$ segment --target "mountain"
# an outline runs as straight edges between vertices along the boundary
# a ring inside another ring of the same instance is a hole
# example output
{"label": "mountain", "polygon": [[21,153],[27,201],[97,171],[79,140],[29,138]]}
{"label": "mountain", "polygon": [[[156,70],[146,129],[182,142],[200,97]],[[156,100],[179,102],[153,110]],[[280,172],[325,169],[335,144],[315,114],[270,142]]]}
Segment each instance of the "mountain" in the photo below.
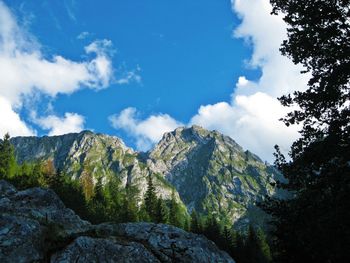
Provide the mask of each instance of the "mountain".
{"label": "mountain", "polygon": [[[112,176],[118,176],[124,186],[128,183],[137,186],[142,196],[146,190],[147,186],[146,178],[150,171],[142,159],[140,154],[129,148],[119,138],[102,134],[97,134],[90,131],[81,131],[83,132],[67,134],[59,136],[29,137],[17,137],[10,139],[14,146],[18,163],[37,161],[43,161],[52,160],[56,169],[63,171],[70,176],[78,180],[84,177],[91,178],[95,184],[98,178],[102,178],[104,182],[108,181]],[[172,188],[163,178],[155,176],[154,182],[160,196],[166,199],[170,199]]]}
{"label": "mountain", "polygon": [[154,171],[160,174],[177,189],[182,200],[189,209],[194,208],[198,211],[208,211],[217,213],[224,219],[236,221],[241,224],[249,222],[245,219],[261,225],[265,216],[256,206],[256,202],[263,200],[265,196],[275,194],[274,188],[270,184],[281,178],[281,174],[272,166],[262,162],[260,158],[249,151],[245,151],[232,139],[216,131],[208,131],[196,125],[189,128],[179,128],[172,132],[165,134],[161,140],[148,155],[147,165]]}
{"label": "mountain", "polygon": [[272,166],[265,163],[257,156],[249,151],[245,151],[234,140],[215,131],[208,131],[196,125],[189,128],[179,128],[172,132],[166,133],[157,145],[147,153],[137,152],[126,146],[119,138],[111,136],[84,131],[79,133],[48,137],[18,137],[12,138],[12,142],[15,147],[18,162],[29,162],[37,160],[52,160],[56,168],[77,179],[87,176],[95,182],[100,176],[106,182],[113,176],[119,176],[123,185],[130,183],[136,185],[140,190],[140,195],[143,195],[146,189],[146,178],[151,173],[153,177],[158,194],[166,199],[170,199],[171,193],[174,188],[177,198],[191,211],[194,207],[198,212],[215,213],[223,220],[234,222],[239,226],[251,223],[262,225],[266,217],[262,211],[256,207],[256,202],[263,200],[265,196],[276,194],[271,184],[281,177],[280,173]]}

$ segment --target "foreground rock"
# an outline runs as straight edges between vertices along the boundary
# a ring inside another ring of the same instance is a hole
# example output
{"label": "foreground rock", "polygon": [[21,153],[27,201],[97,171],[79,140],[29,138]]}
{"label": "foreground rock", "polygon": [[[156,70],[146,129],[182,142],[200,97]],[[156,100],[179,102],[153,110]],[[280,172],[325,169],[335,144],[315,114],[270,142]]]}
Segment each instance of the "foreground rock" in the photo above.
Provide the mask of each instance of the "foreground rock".
{"label": "foreground rock", "polygon": [[72,210],[66,208],[62,202],[52,190],[38,188],[33,188],[23,191],[18,191],[10,184],[2,180],[0,184],[0,262],[129,262],[234,262],[227,253],[219,250],[214,243],[202,236],[189,233],[175,227],[161,224],[141,223],[134,223],[118,224],[106,223],[99,225],[92,225],[88,222],[80,219]]}

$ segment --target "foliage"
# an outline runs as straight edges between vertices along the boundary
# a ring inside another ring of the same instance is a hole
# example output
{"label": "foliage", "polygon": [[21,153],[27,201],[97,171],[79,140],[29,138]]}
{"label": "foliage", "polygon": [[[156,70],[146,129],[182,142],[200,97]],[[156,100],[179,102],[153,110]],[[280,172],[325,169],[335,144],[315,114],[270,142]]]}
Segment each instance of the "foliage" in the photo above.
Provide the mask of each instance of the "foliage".
{"label": "foliage", "polygon": [[216,243],[219,248],[226,251],[234,258],[237,263],[268,263],[272,262],[272,259],[268,242],[264,232],[260,229],[255,229],[251,226],[249,227],[247,235],[233,230],[232,226],[226,224],[225,220],[218,220],[213,213],[206,216],[197,214],[197,213],[194,209],[191,214],[191,231],[197,234],[202,234]]}
{"label": "foliage", "polygon": [[174,191],[173,189],[172,194],[169,207],[169,223],[172,225],[179,227],[183,227],[184,225],[184,221],[182,220],[180,207],[176,200]]}
{"label": "foliage", "polygon": [[350,0],[315,1],[287,0],[271,0],[274,15],[283,12],[285,21],[288,25],[288,39],[283,42],[281,50],[283,54],[291,58],[296,64],[300,63],[312,74],[306,91],[298,91],[280,98],[281,103],[285,106],[297,106],[295,110],[289,113],[283,120],[286,125],[302,124],[301,137],[293,143],[290,153],[291,161],[287,161],[276,146],[276,164],[289,182],[278,185],[294,194],[292,199],[286,200],[270,199],[264,205],[264,209],[274,216],[274,254],[276,262],[350,262],[350,256],[348,252],[350,245],[350,144],[350,110],[349,106],[350,90]]}
{"label": "foliage", "polygon": [[4,137],[2,141],[0,143],[0,176],[2,177],[6,177],[4,176],[10,177],[14,176],[16,167],[16,163],[14,155],[14,148],[10,142],[10,136],[7,132]]}
{"label": "foliage", "polygon": [[203,225],[201,221],[200,222],[200,218],[195,210],[193,208],[191,215],[191,221],[190,228],[191,232],[196,233],[198,234],[203,233]]}
{"label": "foliage", "polygon": [[165,224],[169,222],[169,209],[166,204],[166,203],[163,199],[159,198],[157,202],[156,212],[155,217],[155,222],[158,223],[163,223]]}
{"label": "foliage", "polygon": [[151,221],[156,221],[157,213],[157,207],[158,209],[157,202],[157,198],[154,185],[153,184],[152,175],[150,172],[147,179],[147,190],[144,197],[145,208],[148,214]]}
{"label": "foliage", "polygon": [[130,184],[126,184],[125,191],[123,196],[121,216],[121,222],[134,222],[138,221],[139,217],[139,211],[137,203],[138,203],[138,198],[137,198],[139,193],[138,188]]}

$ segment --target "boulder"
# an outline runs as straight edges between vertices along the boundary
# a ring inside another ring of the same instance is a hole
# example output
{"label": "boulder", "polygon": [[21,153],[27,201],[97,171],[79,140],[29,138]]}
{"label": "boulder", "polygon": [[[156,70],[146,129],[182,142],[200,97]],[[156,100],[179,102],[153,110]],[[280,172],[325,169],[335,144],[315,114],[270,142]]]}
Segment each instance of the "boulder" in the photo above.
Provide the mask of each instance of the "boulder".
{"label": "boulder", "polygon": [[103,236],[107,237],[111,235],[121,237],[127,240],[140,243],[144,245],[150,251],[162,262],[234,262],[228,254],[218,249],[214,243],[203,236],[187,232],[183,230],[173,226],[163,224],[145,223],[135,223],[115,224],[105,223],[100,225],[96,226],[95,230],[99,236]]}
{"label": "boulder", "polygon": [[138,262],[142,263],[161,262],[156,257],[145,248],[142,244],[134,242],[128,242],[116,239],[107,238],[94,238],[82,236],[74,240],[74,242],[67,246],[64,250],[54,254],[51,258],[51,263],[60,263],[73,262],[77,263],[96,262],[106,262],[110,263],[119,262]]}
{"label": "boulder", "polygon": [[164,224],[142,223],[129,223],[121,224],[105,223],[98,225],[93,225],[81,219],[71,210],[65,207],[57,195],[51,189],[35,188],[19,191],[5,180],[0,180],[0,262],[51,262],[55,263],[64,262],[231,262],[235,262],[227,253],[218,249],[215,244],[203,236],[190,233],[178,228]]}

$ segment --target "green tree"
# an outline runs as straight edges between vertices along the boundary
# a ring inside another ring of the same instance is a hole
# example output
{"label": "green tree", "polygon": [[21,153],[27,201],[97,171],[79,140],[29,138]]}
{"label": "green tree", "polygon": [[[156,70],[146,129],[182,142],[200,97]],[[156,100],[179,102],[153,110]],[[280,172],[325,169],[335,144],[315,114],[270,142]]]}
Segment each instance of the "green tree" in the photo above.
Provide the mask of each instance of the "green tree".
{"label": "green tree", "polygon": [[269,246],[267,243],[266,238],[264,234],[260,229],[256,230],[251,226],[250,226],[248,231],[248,235],[245,244],[245,251],[246,249],[245,256],[245,262],[268,263],[272,261]]}
{"label": "green tree", "polygon": [[213,241],[220,247],[222,247],[223,243],[222,245],[221,228],[221,227],[216,217],[216,214],[211,213],[207,216],[206,220],[204,232],[204,235],[208,238]]}
{"label": "green tree", "polygon": [[54,191],[56,187],[59,187],[60,183],[59,181],[61,176],[61,172],[58,178],[57,173],[53,160],[50,159],[43,163],[42,164],[41,168],[43,177],[43,184],[44,186],[52,188]]}
{"label": "green tree", "polygon": [[221,249],[222,249],[231,254],[232,254],[234,243],[234,236],[233,238],[232,231],[226,226],[224,226],[221,236],[222,239],[221,244]]}
{"label": "green tree", "polygon": [[17,165],[14,152],[14,148],[10,141],[10,136],[7,132],[4,136],[2,141],[0,141],[0,178],[10,178],[14,176],[16,172]]}
{"label": "green tree", "polygon": [[60,185],[55,191],[66,206],[71,209],[75,211],[81,218],[87,220],[92,221],[94,220],[93,216],[90,211],[86,201],[84,195],[82,188],[79,182],[69,177],[63,172],[59,171],[61,179],[60,181]]}
{"label": "green tree", "polygon": [[104,192],[104,188],[101,177],[99,177],[94,187],[94,194],[92,198],[88,201],[88,205],[90,213],[90,221],[93,223],[101,223],[105,221],[108,221],[108,216],[106,212],[106,207],[107,205],[105,196]]}
{"label": "green tree", "polygon": [[156,211],[155,222],[158,223],[164,223],[164,224],[168,223],[169,219],[169,210],[165,202],[162,198],[159,198],[157,204]]}
{"label": "green tree", "polygon": [[191,218],[187,215],[186,215],[183,221],[183,229],[188,232],[189,230],[190,232],[191,226]]}
{"label": "green tree", "polygon": [[137,187],[130,184],[127,184],[125,188],[125,189],[122,206],[121,219],[122,222],[134,222],[138,221],[139,217],[139,211],[137,203],[138,203],[138,199],[139,191]]}
{"label": "green tree", "polygon": [[195,209],[193,209],[191,213],[191,224],[190,226],[191,232],[199,234],[203,233],[203,227],[201,223],[201,221]]}
{"label": "green tree", "polygon": [[172,225],[179,227],[183,227],[183,222],[181,219],[181,212],[180,207],[176,200],[174,190],[172,190],[172,194],[169,206],[169,223]]}
{"label": "green tree", "polygon": [[157,202],[158,202],[156,194],[154,185],[153,184],[152,175],[150,172],[147,178],[147,189],[144,198],[145,207],[148,214],[151,220],[152,221],[156,221],[157,211]]}
{"label": "green tree", "polygon": [[274,216],[274,254],[277,262],[350,262],[350,255],[347,251],[350,246],[350,173],[349,159],[350,153],[350,110],[349,106],[350,90],[350,0],[333,0],[329,1],[319,0],[310,1],[294,0],[271,0],[274,14],[283,13],[284,19],[288,26],[288,38],[283,42],[281,50],[283,54],[291,58],[295,64],[303,64],[306,72],[310,72],[311,77],[309,81],[307,90],[287,94],[279,99],[284,106],[298,106],[283,119],[287,126],[295,124],[301,124],[300,138],[293,143],[290,153],[291,160],[287,161],[276,146],[276,164],[289,181],[278,186],[288,190],[293,194],[293,198],[288,200],[268,199],[263,208]]}
{"label": "green tree", "polygon": [[84,195],[86,200],[89,201],[93,198],[94,194],[94,184],[92,175],[88,172],[86,168],[84,168],[80,176],[79,180],[83,190]]}
{"label": "green tree", "polygon": [[246,250],[245,238],[244,237],[242,234],[243,233],[236,233],[236,243],[233,247],[233,249],[231,255],[237,262],[238,263],[250,263],[248,260],[249,256]]}

